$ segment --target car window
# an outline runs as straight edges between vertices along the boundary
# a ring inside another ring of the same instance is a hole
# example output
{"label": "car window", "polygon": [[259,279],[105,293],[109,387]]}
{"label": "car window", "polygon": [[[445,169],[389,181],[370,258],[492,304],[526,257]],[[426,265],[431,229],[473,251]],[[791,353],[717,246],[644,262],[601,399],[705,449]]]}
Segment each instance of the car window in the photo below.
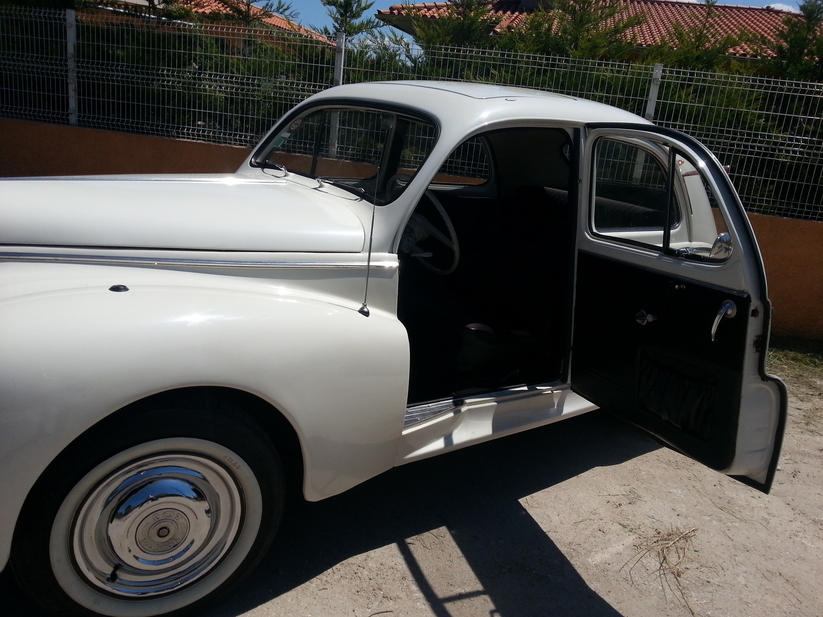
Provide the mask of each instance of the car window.
{"label": "car window", "polygon": [[725,259],[730,251],[716,251],[718,242],[728,242],[728,228],[720,211],[710,183],[700,170],[700,166],[666,142],[649,139],[616,139],[602,138],[595,144],[593,190],[591,206],[591,227],[596,234],[615,240],[638,244],[685,256],[716,260]]}
{"label": "car window", "polygon": [[386,203],[395,199],[401,194],[433,148],[437,134],[434,125],[421,119],[383,110],[345,107],[330,107],[311,110],[293,119],[269,140],[255,159],[256,164],[262,166],[283,166],[290,172],[328,181],[350,188],[377,203]]}
{"label": "car window", "polygon": [[668,208],[668,187],[667,172],[653,152],[633,143],[604,139],[597,142],[595,159],[594,203],[593,226],[595,231],[609,233],[613,236],[636,240],[662,247],[663,234]]}
{"label": "car window", "polygon": [[491,166],[488,146],[484,139],[478,136],[466,140],[452,152],[443,164],[432,183],[443,185],[478,186],[488,183],[491,178]]}

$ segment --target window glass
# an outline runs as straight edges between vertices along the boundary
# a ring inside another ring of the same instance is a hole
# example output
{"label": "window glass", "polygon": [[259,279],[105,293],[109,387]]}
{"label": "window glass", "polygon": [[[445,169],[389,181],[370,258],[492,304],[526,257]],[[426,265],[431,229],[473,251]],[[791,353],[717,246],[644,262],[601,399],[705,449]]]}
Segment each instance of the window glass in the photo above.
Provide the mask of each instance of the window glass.
{"label": "window glass", "polygon": [[727,226],[712,187],[699,164],[669,144],[648,139],[631,139],[621,140],[604,138],[597,141],[595,148],[592,220],[593,231],[616,240],[647,245],[687,258],[716,261],[727,258],[731,253]]}
{"label": "window glass", "polygon": [[481,137],[473,137],[464,142],[450,154],[435,177],[433,183],[440,184],[470,186],[477,186],[485,184],[490,180],[491,168],[486,142]]}
{"label": "window glass", "polygon": [[677,166],[678,183],[682,188],[682,200],[688,224],[682,233],[673,234],[671,240],[671,248],[677,253],[690,258],[712,261],[721,261],[727,258],[731,253],[729,230],[715,195],[707,178],[691,161],[678,153],[674,160]]}
{"label": "window glass", "polygon": [[365,197],[378,203],[385,203],[398,197],[431,151],[436,139],[436,129],[432,124],[418,119],[381,110],[342,107],[315,109],[293,120],[275,136],[256,159],[257,164],[265,167],[283,165],[288,171],[315,178],[320,178],[359,192]]}
{"label": "window glass", "polygon": [[613,234],[662,247],[664,229],[668,204],[668,183],[666,170],[657,156],[650,151],[633,143],[603,139],[597,142],[595,158],[594,207],[593,224],[595,231]]}

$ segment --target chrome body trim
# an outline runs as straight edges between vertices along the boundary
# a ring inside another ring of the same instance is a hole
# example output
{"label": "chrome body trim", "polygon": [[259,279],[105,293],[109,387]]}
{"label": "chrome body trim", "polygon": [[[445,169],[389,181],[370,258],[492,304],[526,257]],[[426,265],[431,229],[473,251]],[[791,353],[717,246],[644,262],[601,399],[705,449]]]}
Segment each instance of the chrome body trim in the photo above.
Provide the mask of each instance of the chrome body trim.
{"label": "chrome body trim", "polygon": [[67,263],[182,267],[215,267],[238,268],[364,268],[368,266],[380,268],[398,268],[398,261],[373,261],[369,264],[367,260],[357,261],[292,261],[192,259],[160,257],[146,257],[79,254],[50,254],[27,252],[7,252],[0,250],[0,261],[31,261]]}
{"label": "chrome body trim", "polygon": [[465,401],[461,399],[446,399],[407,407],[404,419],[404,428],[425,420],[447,411],[451,411],[465,405]]}

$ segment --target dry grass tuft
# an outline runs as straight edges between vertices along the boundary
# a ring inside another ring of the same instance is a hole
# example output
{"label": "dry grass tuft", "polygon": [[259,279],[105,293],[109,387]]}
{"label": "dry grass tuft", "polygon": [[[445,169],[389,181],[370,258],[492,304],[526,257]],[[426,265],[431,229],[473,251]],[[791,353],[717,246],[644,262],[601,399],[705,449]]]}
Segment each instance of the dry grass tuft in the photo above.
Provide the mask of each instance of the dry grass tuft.
{"label": "dry grass tuft", "polygon": [[655,530],[655,535],[638,546],[638,552],[622,566],[621,570],[630,564],[629,575],[633,583],[633,569],[647,556],[654,556],[657,561],[657,572],[665,595],[667,587],[682,602],[692,615],[696,615],[686,596],[681,579],[684,573],[686,564],[693,547],[692,543],[697,527],[691,527],[685,531],[673,528],[668,531]]}

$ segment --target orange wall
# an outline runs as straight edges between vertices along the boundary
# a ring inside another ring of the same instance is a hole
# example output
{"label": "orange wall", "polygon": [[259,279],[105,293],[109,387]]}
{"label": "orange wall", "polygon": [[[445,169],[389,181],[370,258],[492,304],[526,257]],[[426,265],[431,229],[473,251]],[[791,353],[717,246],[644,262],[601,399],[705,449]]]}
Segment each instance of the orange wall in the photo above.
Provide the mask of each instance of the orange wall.
{"label": "orange wall", "polygon": [[768,279],[769,295],[774,307],[773,333],[793,337],[823,340],[823,222],[817,222],[751,214],[749,216],[762,252]]}
{"label": "orange wall", "polygon": [[[249,153],[250,149],[65,126],[4,119],[0,119],[0,176],[76,175],[120,173],[153,173],[234,172]],[[823,222],[813,222],[752,214],[750,218],[763,254],[769,283],[769,294],[775,309],[772,331],[776,334],[823,340]]]}
{"label": "orange wall", "polygon": [[83,128],[6,119],[0,119],[0,176],[94,175],[124,173],[155,173],[234,172],[251,151],[247,148],[227,146]]}

